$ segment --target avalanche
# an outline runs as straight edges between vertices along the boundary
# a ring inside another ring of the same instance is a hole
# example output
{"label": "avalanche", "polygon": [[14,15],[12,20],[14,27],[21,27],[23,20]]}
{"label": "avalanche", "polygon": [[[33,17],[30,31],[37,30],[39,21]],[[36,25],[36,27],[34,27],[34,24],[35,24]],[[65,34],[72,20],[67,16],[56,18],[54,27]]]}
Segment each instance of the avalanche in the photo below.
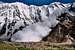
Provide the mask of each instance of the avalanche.
{"label": "avalanche", "polygon": [[32,5],[29,6],[25,4],[17,2],[13,3],[1,3],[0,6],[0,39],[3,40],[7,40],[8,42],[8,40],[16,42],[37,42],[41,41],[43,37],[47,36],[52,30],[51,27],[54,27],[60,22],[57,20],[58,16],[59,16],[63,13],[68,12],[69,8],[70,8],[71,4],[65,4],[57,2],[53,3],[49,5],[38,6]]}

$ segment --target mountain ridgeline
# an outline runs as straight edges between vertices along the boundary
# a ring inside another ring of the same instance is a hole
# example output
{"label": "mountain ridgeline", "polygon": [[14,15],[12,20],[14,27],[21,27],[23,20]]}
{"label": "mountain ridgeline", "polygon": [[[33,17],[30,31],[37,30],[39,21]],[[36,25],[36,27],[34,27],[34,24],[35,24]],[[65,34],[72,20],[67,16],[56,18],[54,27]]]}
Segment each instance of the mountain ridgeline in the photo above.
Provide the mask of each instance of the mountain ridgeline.
{"label": "mountain ridgeline", "polygon": [[[52,30],[54,32],[55,29],[56,31],[56,27],[59,25],[62,25],[63,28],[63,26],[68,29],[69,29],[70,25],[66,23],[74,23],[75,21],[75,13],[74,9],[75,7],[75,3],[71,3],[65,4],[59,2],[55,2],[48,5],[37,6],[33,5],[28,6],[28,5],[22,3],[16,2],[14,3],[1,3],[0,6],[0,40],[6,41],[23,42],[38,42],[42,40],[43,40],[47,39],[44,37],[48,37],[48,35],[52,34]],[[56,32],[61,32],[59,31],[58,31]],[[66,34],[64,35],[69,35],[67,34]],[[59,30],[58,27],[57,29]],[[58,33],[57,35],[59,35]]]}

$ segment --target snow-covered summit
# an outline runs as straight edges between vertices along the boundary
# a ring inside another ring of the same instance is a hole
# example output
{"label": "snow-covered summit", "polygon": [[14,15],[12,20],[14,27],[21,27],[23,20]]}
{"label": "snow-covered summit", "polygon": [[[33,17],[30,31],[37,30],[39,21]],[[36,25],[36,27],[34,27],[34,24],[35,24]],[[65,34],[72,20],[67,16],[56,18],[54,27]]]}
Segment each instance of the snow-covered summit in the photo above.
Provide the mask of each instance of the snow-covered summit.
{"label": "snow-covered summit", "polygon": [[58,16],[59,16],[63,13],[68,13],[71,6],[71,4],[65,4],[58,2],[53,3],[49,5],[38,6],[32,5],[29,6],[25,4],[17,2],[13,3],[1,3],[0,6],[0,39],[3,40],[9,40],[17,42],[39,42],[43,37],[47,36],[52,29],[50,28],[52,27],[54,27],[60,22],[57,20]]}

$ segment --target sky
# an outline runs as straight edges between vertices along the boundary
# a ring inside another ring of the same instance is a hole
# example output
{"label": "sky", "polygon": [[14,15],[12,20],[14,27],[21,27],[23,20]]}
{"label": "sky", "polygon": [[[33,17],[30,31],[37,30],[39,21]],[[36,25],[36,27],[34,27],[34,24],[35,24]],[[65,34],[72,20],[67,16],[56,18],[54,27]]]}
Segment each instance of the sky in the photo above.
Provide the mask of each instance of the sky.
{"label": "sky", "polygon": [[0,1],[5,2],[10,2],[8,3],[17,2],[22,2],[29,5],[45,5],[49,4],[53,2],[57,2],[70,3],[75,2],[75,0],[0,0]]}

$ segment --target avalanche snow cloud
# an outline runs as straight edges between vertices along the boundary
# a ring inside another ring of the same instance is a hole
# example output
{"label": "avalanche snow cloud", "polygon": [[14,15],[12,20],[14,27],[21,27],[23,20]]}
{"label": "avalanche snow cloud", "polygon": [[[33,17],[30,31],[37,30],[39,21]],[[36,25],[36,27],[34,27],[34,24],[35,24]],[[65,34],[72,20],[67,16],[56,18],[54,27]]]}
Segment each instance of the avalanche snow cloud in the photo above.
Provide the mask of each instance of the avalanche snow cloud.
{"label": "avalanche snow cloud", "polygon": [[59,2],[52,3],[49,5],[38,6],[32,5],[29,6],[25,4],[17,2],[14,3],[1,3],[0,6],[0,40],[4,40],[8,41],[8,40],[16,42],[37,42],[41,41],[43,37],[47,36],[52,30],[51,27],[54,27],[60,22],[57,20],[58,16],[59,16],[63,13],[68,12],[70,11],[68,11],[71,5],[71,4],[68,3],[68,4],[59,3]]}

